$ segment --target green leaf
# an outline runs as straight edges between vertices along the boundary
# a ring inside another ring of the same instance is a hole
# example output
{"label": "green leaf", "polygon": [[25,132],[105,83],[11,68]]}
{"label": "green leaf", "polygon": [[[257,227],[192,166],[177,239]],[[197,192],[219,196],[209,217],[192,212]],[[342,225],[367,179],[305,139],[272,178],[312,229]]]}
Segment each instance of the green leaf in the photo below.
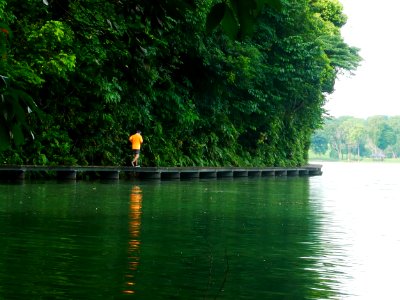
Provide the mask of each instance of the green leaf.
{"label": "green leaf", "polygon": [[0,23],[0,33],[3,33],[7,38],[12,39],[13,35],[12,31],[11,30],[8,25],[4,23]]}
{"label": "green leaf", "polygon": [[229,8],[228,8],[225,13],[224,17],[222,20],[221,25],[225,33],[232,39],[236,38],[237,34],[238,34],[239,28],[238,24],[234,16],[233,11]]}
{"label": "green leaf", "polygon": [[255,18],[257,14],[257,2],[254,0],[248,1],[250,0],[233,0],[234,6],[236,10],[237,14],[238,21],[240,25],[240,38],[250,35],[253,33],[255,22]]}
{"label": "green leaf", "polygon": [[172,7],[176,7],[175,8],[180,10],[182,11],[186,9],[193,9],[193,11],[196,7],[195,2],[194,0],[184,0],[186,1],[178,0],[172,0],[166,2]]}
{"label": "green leaf", "polygon": [[278,11],[280,11],[282,8],[282,4],[281,0],[258,0],[258,4],[265,5],[266,5]]}
{"label": "green leaf", "polygon": [[25,113],[24,109],[19,102],[15,101],[13,101],[12,103],[13,109],[14,114],[15,112],[16,121],[19,123],[24,124],[26,123],[25,118]]}
{"label": "green leaf", "polygon": [[207,17],[206,24],[206,30],[207,34],[211,33],[221,22],[224,17],[227,6],[225,3],[218,3],[212,7],[210,12]]}
{"label": "green leaf", "polygon": [[25,105],[31,109],[34,112],[40,115],[42,112],[38,107],[30,95],[23,91],[18,89],[10,88],[9,89],[8,94],[9,94],[17,99],[19,99],[23,101]]}
{"label": "green leaf", "polygon": [[16,145],[20,145],[24,143],[25,139],[24,140],[24,135],[22,129],[21,124],[15,124],[12,128],[11,133],[12,131],[13,138]]}
{"label": "green leaf", "polygon": [[10,149],[10,137],[8,132],[4,125],[5,124],[1,124],[0,129],[0,152],[3,151]]}

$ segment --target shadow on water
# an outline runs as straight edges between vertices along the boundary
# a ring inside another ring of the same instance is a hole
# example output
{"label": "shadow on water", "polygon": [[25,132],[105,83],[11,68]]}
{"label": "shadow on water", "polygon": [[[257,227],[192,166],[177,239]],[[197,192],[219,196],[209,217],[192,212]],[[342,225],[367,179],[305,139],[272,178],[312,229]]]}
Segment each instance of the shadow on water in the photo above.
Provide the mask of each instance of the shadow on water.
{"label": "shadow on water", "polygon": [[278,178],[246,179],[148,182],[134,183],[127,181],[105,184],[98,182],[59,183],[55,182],[15,185],[0,184],[0,299],[115,299],[119,298],[160,299],[338,299],[339,292],[330,276],[319,271],[317,258],[324,252],[318,238],[319,216],[310,204],[309,178]]}

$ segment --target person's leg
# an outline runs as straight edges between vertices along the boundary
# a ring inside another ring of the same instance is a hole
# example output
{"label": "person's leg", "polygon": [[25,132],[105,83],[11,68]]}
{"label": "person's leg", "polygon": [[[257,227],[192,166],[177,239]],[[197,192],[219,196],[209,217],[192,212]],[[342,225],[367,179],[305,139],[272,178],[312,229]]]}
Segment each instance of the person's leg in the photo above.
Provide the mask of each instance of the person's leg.
{"label": "person's leg", "polygon": [[136,165],[137,167],[138,163],[139,154],[135,154],[134,158],[132,162],[135,167]]}
{"label": "person's leg", "polygon": [[131,161],[133,167],[135,167],[137,162],[138,156],[138,151],[135,149],[133,149],[133,158],[132,163]]}

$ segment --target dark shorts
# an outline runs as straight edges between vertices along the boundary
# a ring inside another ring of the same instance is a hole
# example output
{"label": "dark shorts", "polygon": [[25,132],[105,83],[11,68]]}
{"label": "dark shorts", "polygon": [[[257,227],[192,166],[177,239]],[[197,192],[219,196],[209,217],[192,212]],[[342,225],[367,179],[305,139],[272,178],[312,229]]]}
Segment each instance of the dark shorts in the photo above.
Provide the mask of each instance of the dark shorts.
{"label": "dark shorts", "polygon": [[133,149],[132,152],[133,150],[133,154],[136,154],[134,155],[139,154],[140,154],[140,149]]}

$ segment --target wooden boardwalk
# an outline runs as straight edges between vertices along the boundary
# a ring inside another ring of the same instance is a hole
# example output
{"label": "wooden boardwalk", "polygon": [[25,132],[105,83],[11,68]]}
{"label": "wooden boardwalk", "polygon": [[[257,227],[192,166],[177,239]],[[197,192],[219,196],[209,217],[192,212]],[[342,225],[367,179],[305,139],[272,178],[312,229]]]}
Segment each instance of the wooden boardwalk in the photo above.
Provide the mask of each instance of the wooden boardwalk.
{"label": "wooden boardwalk", "polygon": [[232,177],[263,177],[286,176],[311,176],[322,175],[322,165],[309,165],[298,167],[283,168],[279,167],[242,168],[238,167],[143,167],[139,168],[120,166],[46,166],[24,165],[17,166],[13,165],[2,165],[0,168],[0,179],[5,180],[22,180],[31,175],[38,173],[59,179],[74,180],[85,177],[118,180],[122,174],[124,178],[151,179],[155,179],[159,180],[168,179],[223,178]]}

